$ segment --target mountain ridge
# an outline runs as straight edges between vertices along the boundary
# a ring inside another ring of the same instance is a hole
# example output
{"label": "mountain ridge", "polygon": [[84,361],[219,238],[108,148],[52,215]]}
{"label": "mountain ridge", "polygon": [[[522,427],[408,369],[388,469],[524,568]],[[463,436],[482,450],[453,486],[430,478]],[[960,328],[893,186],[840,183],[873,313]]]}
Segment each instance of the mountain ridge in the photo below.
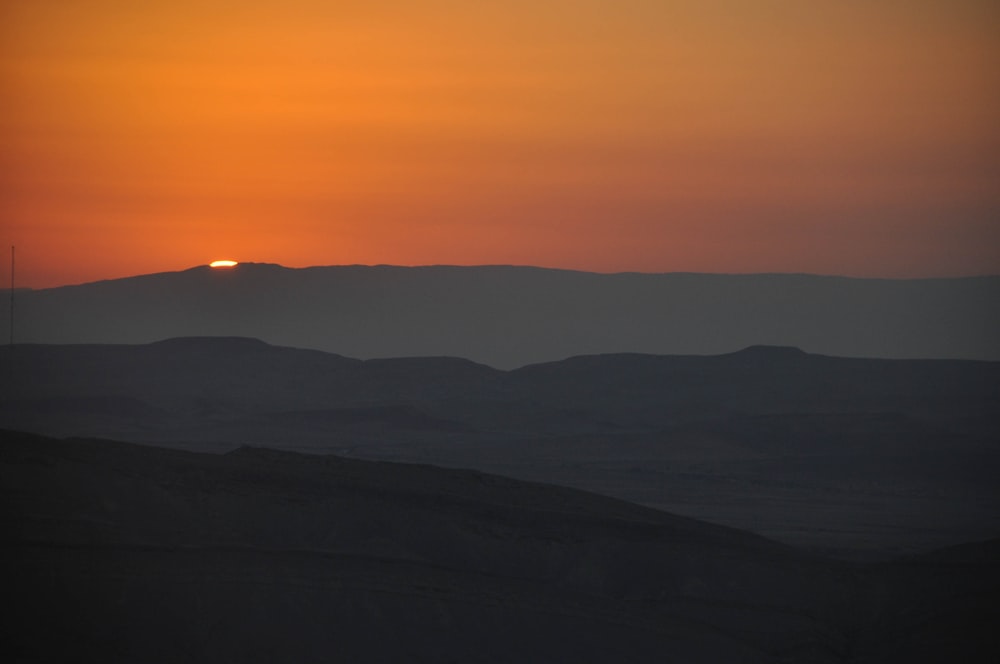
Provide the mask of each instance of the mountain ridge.
{"label": "mountain ridge", "polygon": [[[424,356],[454,356],[505,369],[579,355],[618,353],[708,355],[734,352],[752,345],[794,346],[813,353],[851,357],[979,359],[1000,360],[1000,277],[894,280],[783,274],[731,275],[689,273],[598,273],[515,266],[466,267],[334,266],[287,268],[272,264],[242,264],[224,271],[202,266],[185,270],[34,291],[17,295],[15,341],[27,343],[146,343],[170,337],[246,336],[283,346],[317,349],[363,359]],[[0,327],[8,327],[10,313],[2,308]]]}
{"label": "mountain ridge", "polygon": [[656,272],[626,270],[605,272],[568,268],[562,268],[523,264],[482,264],[466,265],[445,263],[420,265],[374,264],[340,264],[297,266],[288,266],[277,263],[257,261],[247,261],[228,268],[213,268],[205,263],[180,269],[97,279],[89,281],[36,288],[20,286],[14,290],[36,292],[106,283],[190,273],[259,270],[299,272],[334,269],[411,270],[466,270],[471,269],[500,270],[531,270],[543,272],[608,276],[664,276],[777,277],[808,277],[821,279],[902,282],[971,280],[1000,278],[1000,273],[942,276],[910,277],[876,277],[827,273],[762,271],[758,272],[731,272],[660,271]]}
{"label": "mountain ridge", "polygon": [[755,348],[714,356],[616,354],[581,356],[504,371],[463,359],[427,357],[365,360],[243,339],[201,337],[138,345],[29,345],[0,348],[0,426],[51,435],[85,435],[219,452],[247,444],[304,452],[329,452],[353,457],[471,468],[534,481],[573,486],[827,550],[872,551],[881,556],[992,536],[1000,529],[999,450],[1000,361],[838,358],[783,348]]}

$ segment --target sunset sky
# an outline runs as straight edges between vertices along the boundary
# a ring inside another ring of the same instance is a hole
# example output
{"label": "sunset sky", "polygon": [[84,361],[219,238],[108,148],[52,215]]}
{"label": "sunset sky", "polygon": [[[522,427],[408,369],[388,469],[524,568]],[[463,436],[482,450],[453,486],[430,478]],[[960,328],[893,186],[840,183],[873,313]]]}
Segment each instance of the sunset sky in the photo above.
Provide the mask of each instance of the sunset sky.
{"label": "sunset sky", "polygon": [[0,243],[16,244],[19,285],[42,287],[190,267],[223,257],[296,266],[336,264],[527,264],[598,271],[800,272],[895,277],[1000,274],[1000,4],[993,0],[483,0],[369,0],[4,0],[0,13]]}

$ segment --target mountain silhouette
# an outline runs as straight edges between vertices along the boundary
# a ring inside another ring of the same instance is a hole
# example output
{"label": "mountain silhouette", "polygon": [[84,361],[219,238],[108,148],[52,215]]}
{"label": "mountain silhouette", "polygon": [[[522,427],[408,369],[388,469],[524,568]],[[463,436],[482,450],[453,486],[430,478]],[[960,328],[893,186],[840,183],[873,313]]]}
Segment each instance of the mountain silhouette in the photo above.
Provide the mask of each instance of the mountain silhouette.
{"label": "mountain silhouette", "polygon": [[[273,344],[323,350],[359,358],[418,356],[456,356],[504,369],[577,355],[631,352],[661,354],[721,354],[754,345],[796,346],[808,352],[855,357],[1000,359],[1000,277],[901,280],[844,278],[791,274],[726,275],[712,274],[603,274],[514,266],[455,267],[335,266],[292,269],[270,264],[245,263],[224,271],[207,267],[20,293],[17,297],[16,340],[26,343],[144,343],[180,336],[237,336],[258,338]],[[7,329],[7,308],[0,312],[0,325]]]}
{"label": "mountain silhouette", "polygon": [[245,263],[227,271],[207,267],[16,294],[16,343],[0,347],[0,512],[5,597],[15,610],[2,653],[13,661],[283,661],[868,662],[997,661],[994,632],[1000,597],[1000,447],[1000,278],[881,280],[794,275],[600,274],[521,267],[327,267],[300,269]]}
{"label": "mountain silhouette", "polygon": [[968,662],[993,662],[1000,575],[993,541],[903,561],[863,566],[830,561],[745,533],[587,493],[461,470],[307,455],[244,447],[221,456],[87,439],[56,440],[0,430],[0,489],[6,495],[2,515],[5,600],[16,609],[6,621],[5,654],[14,661],[394,661],[755,662],[932,662],[955,657]]}
{"label": "mountain silhouette", "polygon": [[146,345],[22,345],[0,348],[0,366],[6,367],[0,426],[56,436],[88,435],[206,451],[228,451],[243,445],[470,468],[524,479],[580,488],[759,533],[790,543],[850,557],[879,558],[992,537],[1000,530],[1000,454],[995,443],[1000,437],[1000,363],[962,360],[882,360],[822,356],[787,347],[756,346],[717,356],[664,356],[633,354],[581,356],[504,371],[456,358],[353,359],[318,351],[274,346],[252,339],[206,337],[168,340]]}

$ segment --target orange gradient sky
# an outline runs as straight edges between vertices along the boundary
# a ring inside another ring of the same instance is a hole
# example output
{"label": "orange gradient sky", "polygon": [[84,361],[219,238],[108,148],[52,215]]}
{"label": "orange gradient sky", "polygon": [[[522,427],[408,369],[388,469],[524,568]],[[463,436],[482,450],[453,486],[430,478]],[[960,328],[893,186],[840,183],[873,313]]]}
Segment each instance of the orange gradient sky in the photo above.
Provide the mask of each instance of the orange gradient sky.
{"label": "orange gradient sky", "polygon": [[0,242],[17,245],[19,284],[40,287],[184,268],[222,258],[300,266],[338,263],[449,264],[511,263],[601,271],[803,272],[898,277],[1000,273],[1000,9],[994,0],[618,0],[395,1],[245,0],[9,0],[0,4]]}

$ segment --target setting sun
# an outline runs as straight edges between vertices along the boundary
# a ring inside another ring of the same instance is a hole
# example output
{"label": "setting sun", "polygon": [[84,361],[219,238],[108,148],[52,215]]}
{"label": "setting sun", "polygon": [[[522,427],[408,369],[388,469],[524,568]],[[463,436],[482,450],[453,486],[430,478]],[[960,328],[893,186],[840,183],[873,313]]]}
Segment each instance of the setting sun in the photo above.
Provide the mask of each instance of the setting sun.
{"label": "setting sun", "polygon": [[237,261],[229,260],[217,260],[210,263],[210,267],[215,268],[230,268],[235,267],[238,263]]}

